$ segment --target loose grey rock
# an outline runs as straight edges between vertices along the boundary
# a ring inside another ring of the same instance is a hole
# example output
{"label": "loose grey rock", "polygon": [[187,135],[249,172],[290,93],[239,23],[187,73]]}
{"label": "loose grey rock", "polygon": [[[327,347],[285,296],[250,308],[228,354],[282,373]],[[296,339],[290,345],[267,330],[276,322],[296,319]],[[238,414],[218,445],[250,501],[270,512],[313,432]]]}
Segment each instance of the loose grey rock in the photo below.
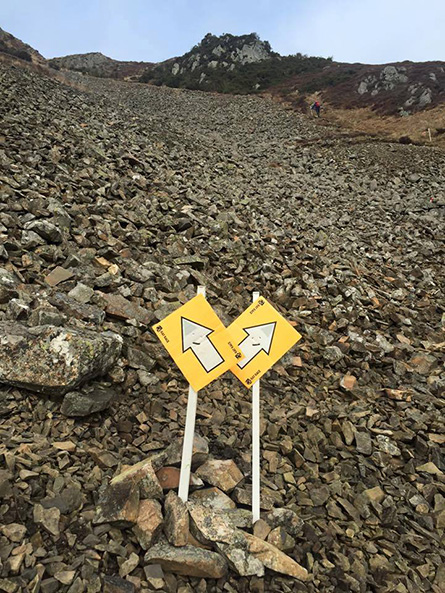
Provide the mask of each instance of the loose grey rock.
{"label": "loose grey rock", "polygon": [[369,433],[365,432],[355,432],[355,438],[357,451],[365,455],[370,455],[372,452],[372,441]]}
{"label": "loose grey rock", "polygon": [[65,395],[61,407],[62,414],[69,417],[82,417],[107,409],[116,398],[117,394],[113,389],[98,385],[94,386],[88,386],[80,391],[71,391]]}
{"label": "loose grey rock", "polygon": [[46,241],[53,243],[58,243],[62,242],[63,237],[62,233],[59,228],[55,225],[47,221],[41,220],[39,221],[32,221],[25,224],[25,227],[28,231],[36,233]]}
{"label": "loose grey rock", "polygon": [[68,297],[72,298],[81,303],[84,304],[88,303],[94,295],[94,290],[88,286],[81,283],[79,283],[68,293]]}

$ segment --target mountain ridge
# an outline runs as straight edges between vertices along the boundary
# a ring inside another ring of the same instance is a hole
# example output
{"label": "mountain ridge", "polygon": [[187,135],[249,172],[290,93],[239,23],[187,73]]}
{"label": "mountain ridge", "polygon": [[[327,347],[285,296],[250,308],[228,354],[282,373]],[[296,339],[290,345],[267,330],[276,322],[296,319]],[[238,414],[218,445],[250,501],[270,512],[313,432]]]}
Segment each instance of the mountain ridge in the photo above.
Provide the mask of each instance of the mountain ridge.
{"label": "mountain ridge", "polygon": [[[440,108],[445,104],[445,61],[419,62],[404,61],[378,65],[336,62],[331,58],[307,56],[300,53],[283,57],[272,49],[268,41],[262,41],[256,33],[241,35],[225,34],[218,36],[209,33],[186,53],[157,63],[115,60],[99,52],[71,55],[47,60],[35,50],[5,31],[0,30],[0,50],[18,58],[58,71],[62,74],[73,71],[92,76],[145,83],[152,85],[224,93],[266,95],[287,104],[294,109],[305,111],[312,100],[320,100],[328,111],[359,109],[370,110],[378,116],[407,116]],[[442,117],[440,113],[434,116],[432,125],[439,135],[444,127],[440,123]]]}

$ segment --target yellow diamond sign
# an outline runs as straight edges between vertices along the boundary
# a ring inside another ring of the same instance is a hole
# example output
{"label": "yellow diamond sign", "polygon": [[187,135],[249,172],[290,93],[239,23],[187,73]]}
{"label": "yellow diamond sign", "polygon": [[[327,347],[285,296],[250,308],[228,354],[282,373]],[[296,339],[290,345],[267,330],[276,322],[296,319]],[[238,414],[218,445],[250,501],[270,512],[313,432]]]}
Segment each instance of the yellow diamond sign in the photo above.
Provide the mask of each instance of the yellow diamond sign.
{"label": "yellow diamond sign", "polygon": [[237,362],[243,359],[241,351],[235,346],[235,342],[230,333],[224,326],[203,295],[199,294],[153,327],[154,332],[167,350],[187,380],[196,392],[200,390],[232,367]]}
{"label": "yellow diamond sign", "polygon": [[245,357],[230,369],[246,387],[250,387],[302,337],[290,324],[273,306],[261,296],[230,325],[228,329],[236,344]]}

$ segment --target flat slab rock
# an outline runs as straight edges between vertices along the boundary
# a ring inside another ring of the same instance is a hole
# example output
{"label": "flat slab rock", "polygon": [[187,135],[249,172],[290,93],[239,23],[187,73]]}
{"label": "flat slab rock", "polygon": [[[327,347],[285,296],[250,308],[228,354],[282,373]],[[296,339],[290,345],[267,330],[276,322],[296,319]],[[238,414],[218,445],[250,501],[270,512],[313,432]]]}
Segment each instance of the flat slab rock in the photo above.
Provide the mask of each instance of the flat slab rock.
{"label": "flat slab rock", "polygon": [[200,504],[213,510],[217,510],[236,509],[236,505],[234,501],[222,491],[215,487],[213,487],[195,491],[190,494],[189,500]]}
{"label": "flat slab rock", "polygon": [[245,536],[248,543],[248,552],[263,563],[265,567],[277,572],[291,576],[303,581],[309,580],[310,576],[307,570],[291,558],[279,550],[273,545],[258,538],[253,535],[246,533]]}
{"label": "flat slab rock", "polygon": [[228,568],[226,560],[220,554],[207,550],[188,545],[181,547],[177,547],[161,542],[150,549],[145,556],[145,562],[149,564],[159,564],[165,570],[179,575],[218,579],[226,575]]}
{"label": "flat slab rock", "polygon": [[29,328],[19,323],[7,322],[0,322],[0,382],[28,389],[40,393],[62,395],[75,388],[87,380],[105,373],[116,361],[120,354],[122,346],[122,337],[112,332],[96,333],[92,331],[58,327],[48,325]]}
{"label": "flat slab rock", "polygon": [[141,323],[148,324],[154,319],[153,313],[131,301],[117,294],[118,295],[103,293],[99,293],[101,297],[105,301],[106,305],[105,309],[108,315],[122,319],[135,319]]}

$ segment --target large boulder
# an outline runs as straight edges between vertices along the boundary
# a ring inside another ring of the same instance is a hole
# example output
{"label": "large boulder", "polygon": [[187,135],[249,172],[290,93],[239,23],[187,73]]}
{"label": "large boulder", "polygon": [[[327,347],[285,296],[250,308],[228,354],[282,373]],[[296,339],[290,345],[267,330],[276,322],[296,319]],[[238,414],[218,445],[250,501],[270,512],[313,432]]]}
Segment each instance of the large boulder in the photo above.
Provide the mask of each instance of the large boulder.
{"label": "large boulder", "polygon": [[92,331],[58,327],[47,325],[28,328],[21,324],[10,322],[0,322],[0,382],[24,388],[44,394],[63,395],[77,387],[85,381],[94,377],[102,375],[115,363],[121,353],[122,339],[119,335],[109,332],[97,333]]}

